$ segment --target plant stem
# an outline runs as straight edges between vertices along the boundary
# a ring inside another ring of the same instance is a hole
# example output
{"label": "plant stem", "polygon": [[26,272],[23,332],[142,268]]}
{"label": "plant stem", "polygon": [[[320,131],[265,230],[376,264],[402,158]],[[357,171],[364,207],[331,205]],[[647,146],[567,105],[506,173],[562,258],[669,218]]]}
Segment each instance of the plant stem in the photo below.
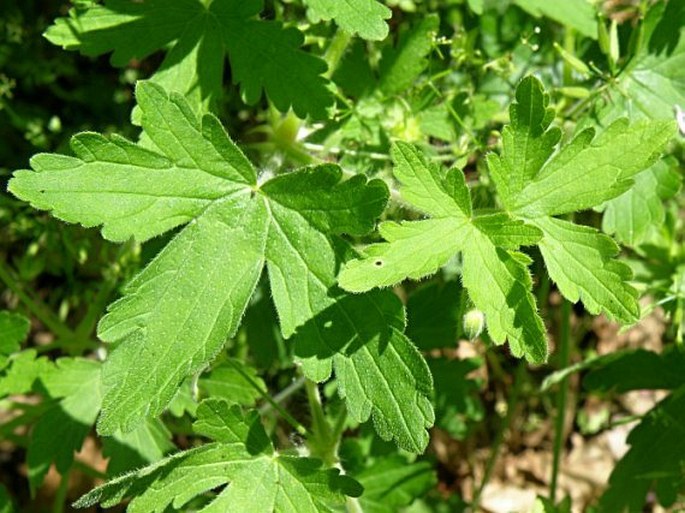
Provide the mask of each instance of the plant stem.
{"label": "plant stem", "polygon": [[[305,385],[306,378],[302,376],[295,380],[289,385],[273,397],[273,401],[278,404],[284,401],[299,390]],[[259,408],[259,413],[263,414],[267,413],[273,409],[271,403],[267,403]]]}
{"label": "plant stem", "polygon": [[64,507],[68,490],[69,479],[71,472],[71,468],[61,475],[60,482],[59,486],[55,494],[54,498],[53,507],[52,509],[53,513],[61,513],[64,511]]}
{"label": "plant stem", "polygon": [[305,437],[309,432],[305,426],[304,426],[292,416],[283,408],[265,391],[239,366],[228,358],[226,361],[254,388],[258,391],[261,396],[265,400],[301,435]]}
{"label": "plant stem", "polygon": [[546,312],[548,308],[548,301],[551,284],[550,278],[544,265],[540,265],[537,276],[540,276],[539,281],[537,297],[537,301],[538,307],[542,314]]}
{"label": "plant stem", "polygon": [[106,480],[108,476],[104,473],[81,461],[77,459],[74,459],[73,468],[79,470],[84,474],[93,478]]}
{"label": "plant stem", "polygon": [[[572,29],[567,27],[564,33],[564,48],[570,55],[575,55],[575,31]],[[573,70],[570,63],[563,59],[563,81],[564,85],[569,86],[573,84]]]}
{"label": "plant stem", "polygon": [[325,55],[325,60],[328,66],[328,68],[324,76],[330,79],[339,65],[339,63],[352,40],[352,38],[350,34],[342,30],[338,29],[335,35],[329,45]]}
{"label": "plant stem", "polygon": [[350,497],[348,496],[346,499],[346,507],[347,513],[364,513],[362,508],[359,502],[358,498]]}
{"label": "plant stem", "polygon": [[334,465],[337,461],[336,450],[337,452],[337,440],[334,436],[323,410],[321,399],[317,385],[312,381],[308,379],[305,382],[305,387],[312,416],[312,434],[309,440],[313,455],[323,460],[326,464],[330,466]]}
{"label": "plant stem", "polygon": [[94,329],[99,319],[102,315],[109,301],[110,296],[115,287],[116,281],[114,278],[105,279],[95,297],[88,307],[86,313],[76,328],[75,335],[81,340],[88,340]]}
{"label": "plant stem", "polygon": [[[553,460],[552,473],[550,485],[550,499],[556,504],[556,497],[558,478],[562,449],[564,442],[564,430],[566,414],[566,409],[568,393],[568,377],[565,377],[560,381],[556,404],[557,416],[555,420],[555,426],[553,452]],[[571,310],[572,304],[567,300],[563,300],[561,307],[561,317],[559,339],[559,360],[558,367],[561,369],[568,367],[570,360],[571,345],[570,328]]]}
{"label": "plant stem", "polygon": [[515,372],[513,388],[507,403],[507,410],[505,418],[498,431],[488,460],[482,481],[477,490],[471,503],[470,510],[474,512],[478,511],[481,495],[491,476],[501,448],[501,446],[504,440],[504,436],[510,427],[516,410],[525,374],[525,363],[520,362]]}
{"label": "plant stem", "polygon": [[74,338],[74,333],[51,312],[43,303],[33,299],[28,293],[24,291],[22,286],[14,277],[10,269],[2,262],[0,262],[0,281],[4,282],[6,286],[14,292],[20,300],[33,315],[59,338],[64,339],[70,339]]}

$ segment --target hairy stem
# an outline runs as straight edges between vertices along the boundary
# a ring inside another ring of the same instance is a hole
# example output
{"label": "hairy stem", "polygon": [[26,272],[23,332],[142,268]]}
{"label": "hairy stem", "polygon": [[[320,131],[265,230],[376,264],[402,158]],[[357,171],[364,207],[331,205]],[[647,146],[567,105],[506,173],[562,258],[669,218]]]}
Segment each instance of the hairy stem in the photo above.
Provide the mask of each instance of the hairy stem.
{"label": "hairy stem", "polygon": [[334,73],[338,66],[352,39],[350,34],[342,30],[338,29],[335,35],[329,45],[325,55],[325,60],[328,66],[328,69],[324,75],[330,79]]}
{"label": "hairy stem", "polygon": [[312,424],[311,435],[309,439],[310,445],[313,455],[323,460],[327,465],[332,466],[337,462],[337,455],[336,455],[338,443],[325,416],[317,384],[307,378],[305,383],[305,387],[312,417]]}
{"label": "hairy stem", "polygon": [[[559,389],[557,394],[556,407],[557,415],[555,420],[554,433],[553,458],[552,473],[550,484],[550,498],[554,503],[556,500],[556,496],[561,456],[564,440],[564,430],[568,392],[568,377],[564,377],[559,384]],[[558,367],[562,369],[568,367],[570,359],[570,353],[571,339],[570,334],[571,304],[568,300],[564,300],[561,307],[561,318],[559,340],[559,360]]]}
{"label": "hairy stem", "polygon": [[[295,380],[289,385],[274,396],[273,397],[273,401],[278,404],[282,403],[286,400],[292,395],[301,389],[305,384],[306,378],[302,376]],[[259,408],[259,413],[263,414],[267,413],[273,409],[273,408],[270,402],[265,404]]]}
{"label": "hairy stem", "polygon": [[256,390],[257,390],[261,397],[271,405],[271,407],[277,411],[299,434],[304,436],[308,434],[308,429],[293,417],[283,408],[265,391],[238,365],[228,358],[227,362]]}

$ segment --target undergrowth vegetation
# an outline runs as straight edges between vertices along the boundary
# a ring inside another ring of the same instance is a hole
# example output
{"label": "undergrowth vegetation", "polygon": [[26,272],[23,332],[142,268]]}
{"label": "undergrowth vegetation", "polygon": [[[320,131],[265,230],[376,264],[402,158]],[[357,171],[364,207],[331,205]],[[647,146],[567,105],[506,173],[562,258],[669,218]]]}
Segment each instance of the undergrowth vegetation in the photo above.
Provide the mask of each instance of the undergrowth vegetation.
{"label": "undergrowth vegetation", "polygon": [[681,192],[685,106],[685,2],[679,0],[164,0],[4,0],[0,8],[0,450],[0,512],[24,511],[239,512],[266,512],[660,511],[685,507],[685,199]]}

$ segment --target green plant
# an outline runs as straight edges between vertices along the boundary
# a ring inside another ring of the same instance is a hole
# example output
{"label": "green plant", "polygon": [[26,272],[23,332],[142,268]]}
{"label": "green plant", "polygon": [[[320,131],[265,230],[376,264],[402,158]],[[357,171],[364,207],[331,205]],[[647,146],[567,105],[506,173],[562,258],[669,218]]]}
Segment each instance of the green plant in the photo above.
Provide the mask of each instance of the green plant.
{"label": "green plant", "polygon": [[[540,414],[553,418],[549,497],[537,499],[535,511],[570,511],[558,492],[573,374],[581,371],[587,396],[649,389],[670,391],[629,435],[630,450],[617,464],[598,508],[602,511],[640,510],[652,489],[663,506],[676,504],[685,486],[682,470],[682,345],[685,322],[681,177],[682,148],[671,108],[685,101],[685,10],[678,1],[641,2],[619,30],[618,15],[581,0],[556,5],[535,1],[403,2],[391,9],[377,1],[108,0],[79,2],[45,30],[47,41],[92,58],[110,53],[114,79],[134,87],[122,91],[134,127],[80,131],[65,145],[45,137],[30,139],[39,152],[9,178],[0,216],[7,221],[0,278],[7,288],[5,304],[20,312],[0,311],[0,405],[13,414],[0,427],[0,435],[25,452],[30,499],[15,495],[22,508],[38,495],[52,465],[61,476],[51,509],[62,511],[71,493],[68,476],[80,473],[108,481],[73,499],[77,508],[126,504],[129,511],[434,511],[478,509],[507,438],[522,417],[532,426]],[[596,315],[629,327],[661,305],[667,316],[663,352],[628,349],[597,357],[582,332]],[[441,456],[440,435],[470,448],[485,438],[492,447],[470,496],[460,497],[435,470],[451,463]],[[106,469],[74,457],[89,438],[109,460]],[[37,211],[85,228],[65,228]],[[9,493],[0,486],[0,500],[12,508]],[[14,112],[11,94],[0,98]]]}

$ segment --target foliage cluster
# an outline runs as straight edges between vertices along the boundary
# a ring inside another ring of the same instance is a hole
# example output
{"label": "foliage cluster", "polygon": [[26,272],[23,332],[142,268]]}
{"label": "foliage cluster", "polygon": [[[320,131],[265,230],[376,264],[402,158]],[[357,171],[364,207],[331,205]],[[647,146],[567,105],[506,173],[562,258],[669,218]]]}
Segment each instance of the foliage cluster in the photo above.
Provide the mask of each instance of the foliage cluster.
{"label": "foliage cluster", "polygon": [[[0,511],[41,511],[40,496],[54,470],[60,477],[51,509],[126,506],[128,512],[476,511],[507,431],[517,414],[553,418],[553,464],[548,497],[539,497],[535,511],[638,511],[651,502],[675,508],[685,490],[685,379],[685,248],[682,179],[685,91],[685,1],[617,2],[517,0],[90,0],[21,2],[4,1],[0,21],[0,179],[6,192],[0,198],[0,307],[0,432],[12,464],[25,461],[26,477],[2,468]],[[579,372],[583,388],[572,398],[602,397],[620,422],[616,397],[634,390],[667,390],[629,434],[630,449],[617,463],[602,497],[584,505],[563,498],[557,484],[564,446],[570,382]],[[628,328],[658,310],[666,324],[659,352],[636,347],[598,356],[590,322],[598,315]],[[470,497],[454,492],[435,444],[445,436],[456,444],[493,446],[483,478]],[[108,464],[99,467],[74,456],[91,441]],[[104,480],[73,497],[69,478],[78,475]],[[507,405],[501,419],[493,394]]]}

